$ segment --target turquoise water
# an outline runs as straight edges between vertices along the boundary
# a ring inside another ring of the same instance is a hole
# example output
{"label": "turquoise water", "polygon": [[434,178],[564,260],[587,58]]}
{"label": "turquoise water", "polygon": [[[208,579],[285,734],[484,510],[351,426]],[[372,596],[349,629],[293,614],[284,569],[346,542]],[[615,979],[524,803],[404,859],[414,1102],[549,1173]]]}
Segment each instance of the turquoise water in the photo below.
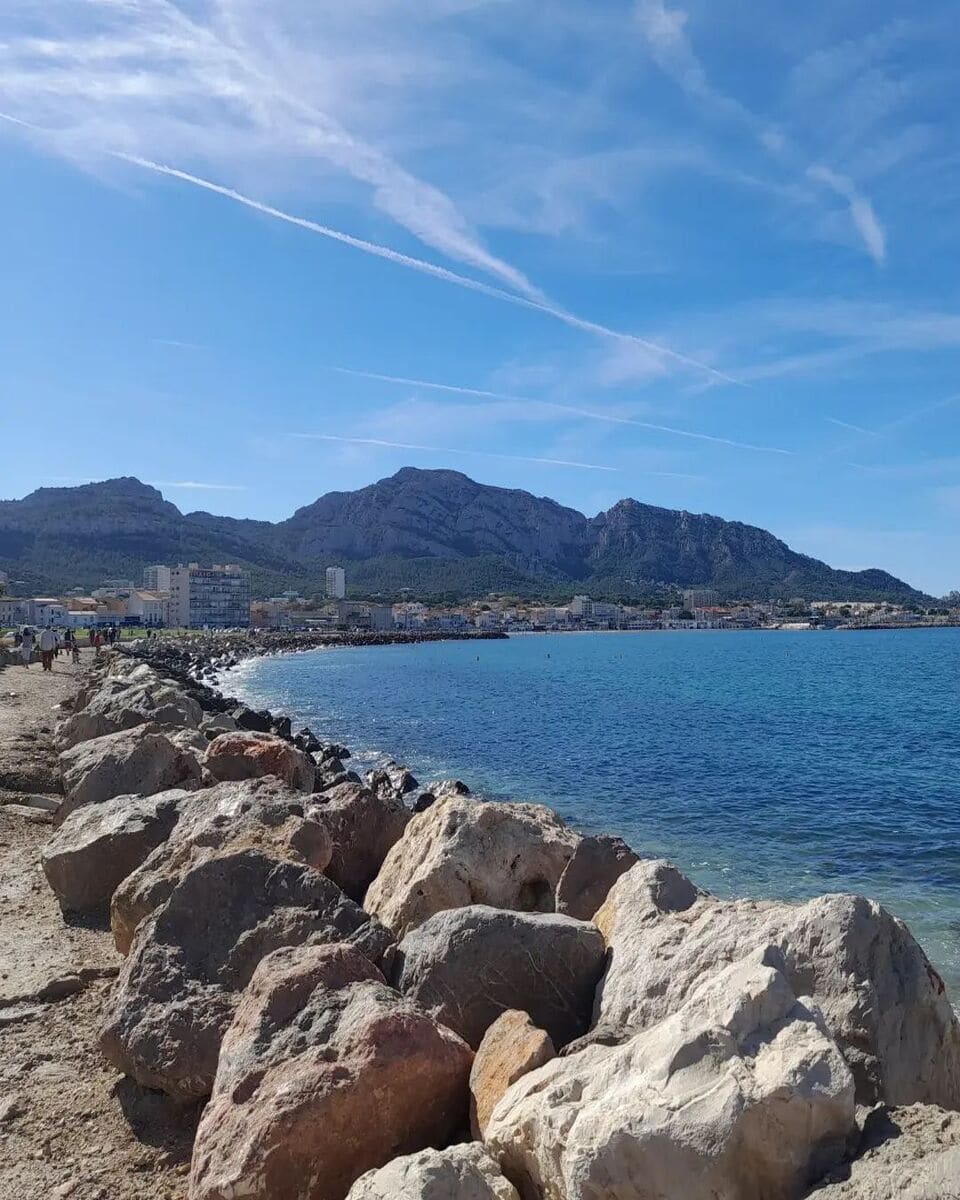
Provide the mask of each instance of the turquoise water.
{"label": "turquoise water", "polygon": [[720,894],[800,898],[824,891],[858,891],[877,897],[908,922],[955,992],[960,989],[960,630],[847,633],[658,633],[523,635],[500,641],[328,650],[250,661],[230,673],[224,687],[252,703],[296,714],[323,736],[348,743],[363,764],[386,754],[407,762],[422,780],[456,775],[487,796],[544,802],[583,830],[616,832],[642,853],[668,856],[703,885]]}

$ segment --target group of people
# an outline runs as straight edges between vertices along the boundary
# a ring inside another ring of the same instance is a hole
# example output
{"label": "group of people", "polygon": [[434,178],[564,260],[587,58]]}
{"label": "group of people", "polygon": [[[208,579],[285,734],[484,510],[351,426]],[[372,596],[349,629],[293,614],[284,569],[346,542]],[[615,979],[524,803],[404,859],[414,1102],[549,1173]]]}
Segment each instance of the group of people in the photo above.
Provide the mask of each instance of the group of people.
{"label": "group of people", "polygon": [[[14,641],[19,650],[24,666],[29,667],[36,650],[40,651],[42,670],[52,671],[54,658],[59,657],[61,650],[71,655],[74,663],[80,663],[80,645],[76,635],[71,629],[63,630],[46,627],[37,632],[32,626],[23,626],[15,635]],[[90,628],[87,634],[89,644],[98,658],[104,645],[112,646],[122,637],[119,626],[110,626],[105,629]]]}

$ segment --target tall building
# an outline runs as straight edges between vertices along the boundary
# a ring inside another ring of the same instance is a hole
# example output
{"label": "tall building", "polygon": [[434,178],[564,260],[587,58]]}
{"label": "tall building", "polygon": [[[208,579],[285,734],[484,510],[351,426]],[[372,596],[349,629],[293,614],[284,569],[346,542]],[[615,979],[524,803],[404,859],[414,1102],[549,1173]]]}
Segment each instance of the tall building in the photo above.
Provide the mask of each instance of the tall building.
{"label": "tall building", "polygon": [[186,565],[181,564],[170,570],[170,622],[178,627],[193,628],[249,628],[251,595],[249,575],[236,565],[232,564],[201,568],[197,562]]}
{"label": "tall building", "polygon": [[345,570],[341,567],[328,567],[326,570],[326,594],[329,599],[341,600],[345,598]]}
{"label": "tall building", "polygon": [[142,585],[144,590],[154,592],[169,593],[171,582],[171,568],[164,565],[152,565],[144,568]]}
{"label": "tall building", "polygon": [[683,591],[683,598],[684,608],[690,611],[700,608],[704,608],[716,605],[718,601],[718,595],[715,590],[704,588],[694,588]]}

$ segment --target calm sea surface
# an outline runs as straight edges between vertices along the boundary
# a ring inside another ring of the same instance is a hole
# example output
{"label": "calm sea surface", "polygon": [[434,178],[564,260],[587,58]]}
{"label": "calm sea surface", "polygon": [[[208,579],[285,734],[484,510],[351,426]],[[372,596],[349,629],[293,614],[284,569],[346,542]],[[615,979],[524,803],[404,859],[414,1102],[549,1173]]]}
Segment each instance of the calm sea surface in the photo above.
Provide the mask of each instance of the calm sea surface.
{"label": "calm sea surface", "polygon": [[489,797],[543,801],[580,829],[618,833],[643,853],[668,856],[700,883],[719,894],[802,898],[824,891],[858,891],[877,897],[908,922],[959,998],[960,980],[960,630],[847,633],[630,633],[522,635],[503,641],[328,650],[249,661],[228,674],[223,686],[253,704],[282,710],[311,725],[319,735],[347,743],[362,766],[388,755],[408,763],[422,781],[454,775]]}

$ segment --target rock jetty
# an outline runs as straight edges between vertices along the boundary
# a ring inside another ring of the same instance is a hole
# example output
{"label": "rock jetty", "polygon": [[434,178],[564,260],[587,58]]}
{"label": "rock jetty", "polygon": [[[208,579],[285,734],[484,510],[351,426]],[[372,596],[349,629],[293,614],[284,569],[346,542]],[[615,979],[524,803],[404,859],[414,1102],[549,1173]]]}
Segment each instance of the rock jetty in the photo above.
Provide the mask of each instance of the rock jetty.
{"label": "rock jetty", "polygon": [[719,900],[669,865],[610,837],[584,837],[542,805],[482,801],[456,780],[422,785],[397,762],[362,776],[350,769],[350,753],[280,714],[250,709],[210,685],[215,674],[245,654],[306,648],[301,635],[211,635],[187,640],[152,639],[97,663],[55,729],[63,793],[41,864],[65,916],[109,921],[123,961],[102,1021],[98,1048],[136,1094],[163,1093],[186,1112],[204,1102],[183,1197],[193,1200],[861,1200],[876,1196],[937,1200],[960,1192],[960,1028],[942,982],[904,924],[863,896],[830,895],[801,904]]}

